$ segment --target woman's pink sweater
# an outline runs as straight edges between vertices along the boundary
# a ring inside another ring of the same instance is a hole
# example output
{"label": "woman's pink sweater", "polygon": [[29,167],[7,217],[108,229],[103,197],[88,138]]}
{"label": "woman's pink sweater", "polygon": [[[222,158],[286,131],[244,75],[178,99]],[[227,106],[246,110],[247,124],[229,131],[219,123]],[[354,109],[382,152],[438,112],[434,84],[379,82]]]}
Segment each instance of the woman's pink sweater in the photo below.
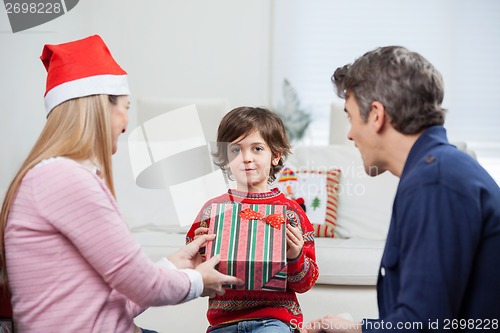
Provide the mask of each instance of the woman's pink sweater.
{"label": "woman's pink sweater", "polygon": [[154,263],[142,252],[140,247],[133,239],[112,195],[102,180],[89,167],[69,159],[57,158],[36,166],[25,175],[11,208],[5,233],[5,243],[7,270],[12,296],[15,323],[17,332],[134,332],[133,318],[148,307],[180,303],[188,295],[191,285],[188,275],[184,272],[164,267],[161,263]]}

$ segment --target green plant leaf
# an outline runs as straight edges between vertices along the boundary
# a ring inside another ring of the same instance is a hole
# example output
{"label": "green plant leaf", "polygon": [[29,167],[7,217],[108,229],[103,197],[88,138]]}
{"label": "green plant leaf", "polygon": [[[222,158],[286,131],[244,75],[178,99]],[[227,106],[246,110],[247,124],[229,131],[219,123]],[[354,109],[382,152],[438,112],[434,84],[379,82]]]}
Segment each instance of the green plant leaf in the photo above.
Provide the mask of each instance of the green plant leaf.
{"label": "green plant leaf", "polygon": [[299,141],[304,135],[312,120],[311,115],[307,110],[301,107],[298,95],[295,89],[287,79],[284,79],[283,86],[283,104],[280,104],[276,111],[277,114],[281,117],[290,140],[293,142]]}

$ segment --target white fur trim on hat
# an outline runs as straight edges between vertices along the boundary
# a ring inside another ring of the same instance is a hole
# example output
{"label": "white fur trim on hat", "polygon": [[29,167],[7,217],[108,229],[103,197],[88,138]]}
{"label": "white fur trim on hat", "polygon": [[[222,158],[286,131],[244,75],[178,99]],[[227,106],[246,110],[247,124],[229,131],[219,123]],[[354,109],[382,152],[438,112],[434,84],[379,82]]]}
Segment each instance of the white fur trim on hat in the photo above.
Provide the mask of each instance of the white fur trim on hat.
{"label": "white fur trim on hat", "polygon": [[129,95],[130,92],[128,84],[127,75],[94,75],[96,76],[87,77],[63,83],[48,91],[45,97],[45,106],[47,114],[56,106],[68,100],[75,98],[99,94],[116,95]]}

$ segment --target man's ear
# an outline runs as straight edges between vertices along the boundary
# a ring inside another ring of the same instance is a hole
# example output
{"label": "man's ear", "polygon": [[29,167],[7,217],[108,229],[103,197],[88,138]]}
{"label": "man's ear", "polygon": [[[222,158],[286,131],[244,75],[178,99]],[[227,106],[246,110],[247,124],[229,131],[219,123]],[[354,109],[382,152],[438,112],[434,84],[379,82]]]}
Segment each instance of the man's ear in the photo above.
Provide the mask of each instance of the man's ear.
{"label": "man's ear", "polygon": [[383,127],[387,118],[385,112],[385,108],[383,104],[377,101],[373,101],[371,104],[371,108],[369,116],[369,121],[374,127],[377,132],[381,130]]}

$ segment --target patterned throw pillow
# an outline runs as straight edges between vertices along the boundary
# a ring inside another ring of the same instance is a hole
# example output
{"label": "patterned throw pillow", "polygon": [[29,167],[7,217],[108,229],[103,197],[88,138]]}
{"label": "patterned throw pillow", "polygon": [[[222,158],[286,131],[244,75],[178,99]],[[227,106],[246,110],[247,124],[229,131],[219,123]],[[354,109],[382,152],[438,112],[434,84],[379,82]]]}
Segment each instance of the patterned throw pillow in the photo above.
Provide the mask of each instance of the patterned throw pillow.
{"label": "patterned throw pillow", "polygon": [[341,171],[340,169],[333,169],[328,171],[308,170],[299,170],[295,171],[290,168],[284,168],[281,172],[278,178],[278,186],[283,193],[289,198],[297,201],[304,209],[309,219],[313,225],[316,237],[335,237],[335,228],[337,221],[338,194]]}

